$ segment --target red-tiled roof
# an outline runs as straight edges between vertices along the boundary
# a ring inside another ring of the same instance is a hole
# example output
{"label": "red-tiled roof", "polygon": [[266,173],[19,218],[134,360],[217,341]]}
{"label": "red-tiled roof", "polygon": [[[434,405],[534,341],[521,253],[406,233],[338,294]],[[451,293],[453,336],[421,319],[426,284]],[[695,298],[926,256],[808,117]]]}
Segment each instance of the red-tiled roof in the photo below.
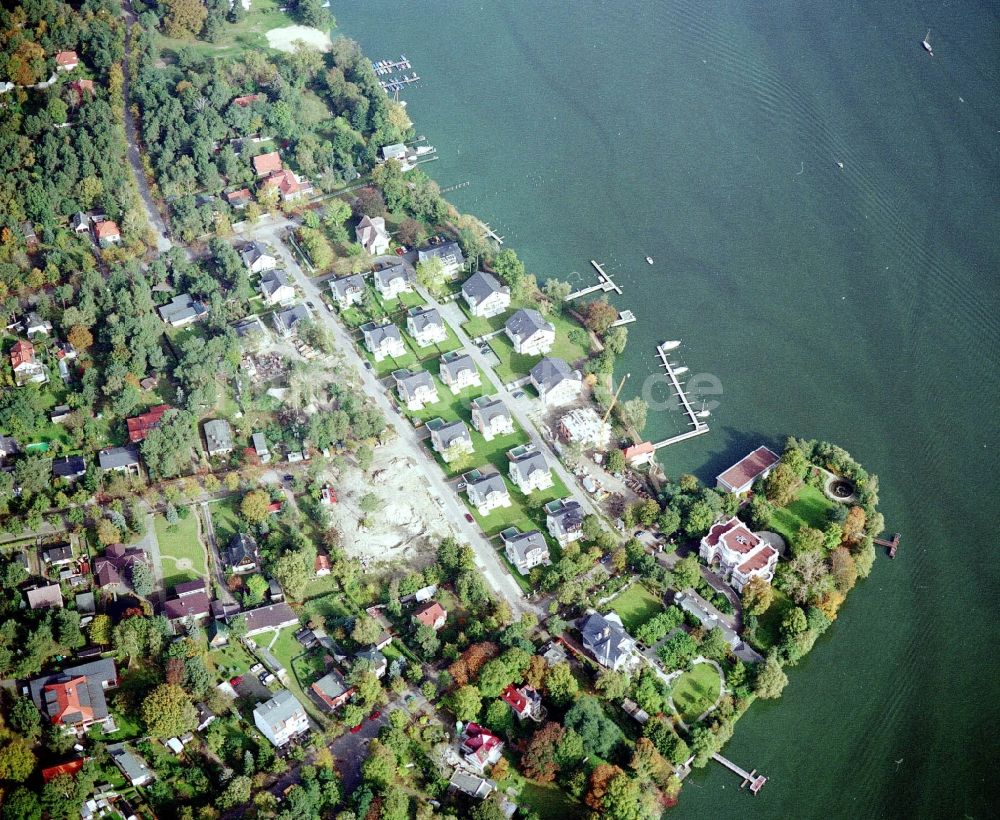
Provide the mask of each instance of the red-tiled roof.
{"label": "red-tiled roof", "polygon": [[734,552],[741,554],[748,554],[757,548],[762,541],[748,529],[742,522],[736,521],[726,532],[722,533],[719,539],[726,548]]}
{"label": "red-tiled roof", "polygon": [[767,545],[753,556],[739,566],[738,571],[745,574],[757,570],[761,569],[766,566],[776,552],[773,547]]}
{"label": "red-tiled roof", "polygon": [[308,187],[299,180],[291,170],[283,169],[269,173],[263,184],[265,188],[272,187],[277,187],[281,194],[286,196],[290,194],[296,193]]}
{"label": "red-tiled roof", "polygon": [[110,220],[106,220],[95,224],[95,234],[98,239],[107,239],[120,236],[120,231],[116,223]]}
{"label": "red-tiled roof", "polygon": [[442,616],[446,616],[446,610],[436,601],[427,604],[414,612],[414,618],[422,624],[433,628],[435,624]]}
{"label": "red-tiled roof", "polygon": [[15,370],[25,364],[33,364],[35,361],[34,348],[30,341],[20,340],[11,348],[10,355],[12,366]]}
{"label": "red-tiled roof", "polygon": [[82,769],[85,761],[81,758],[77,758],[66,762],[42,769],[41,773],[44,782],[48,782],[54,778],[61,775],[74,775]]}
{"label": "red-tiled roof", "polygon": [[278,151],[268,153],[259,155],[253,158],[253,164],[255,172],[260,176],[264,176],[281,170],[282,164]]}
{"label": "red-tiled roof", "polygon": [[224,194],[227,202],[231,205],[245,201],[249,201],[251,198],[250,192],[247,188],[242,189]]}
{"label": "red-tiled roof", "polygon": [[511,707],[518,715],[522,714],[527,710],[529,703],[524,694],[512,685],[509,685],[501,694],[501,699]]}
{"label": "red-tiled roof", "polygon": [[171,406],[163,404],[151,408],[144,413],[126,420],[129,438],[132,443],[136,443],[144,440],[149,431],[158,427],[164,414]]}
{"label": "red-tiled roof", "polygon": [[652,443],[647,441],[639,444],[627,447],[623,453],[625,459],[630,460],[637,457],[655,452],[655,449]]}
{"label": "red-tiled roof", "polygon": [[[64,718],[72,718],[71,722],[76,723],[93,720],[94,716],[93,710],[90,704],[90,697],[85,676],[78,676],[67,681],[48,684],[43,688],[47,703],[49,693],[55,698],[55,708],[49,706],[49,713],[52,718],[52,722],[58,724],[63,722]],[[83,696],[81,699],[81,689]]]}
{"label": "red-tiled roof", "polygon": [[477,759],[484,763],[495,748],[502,745],[500,738],[494,735],[476,723],[469,723],[466,727],[462,746],[463,750]]}
{"label": "red-tiled roof", "polygon": [[759,476],[779,461],[779,456],[766,447],[760,446],[717,477],[718,481],[734,489],[742,488],[751,483]]}
{"label": "red-tiled roof", "polygon": [[77,54],[75,51],[61,51],[56,53],[55,58],[57,65],[64,66],[75,65],[79,62]]}
{"label": "red-tiled roof", "polygon": [[233,103],[242,107],[246,107],[256,101],[263,98],[263,94],[251,94],[249,95],[240,96],[233,99]]}

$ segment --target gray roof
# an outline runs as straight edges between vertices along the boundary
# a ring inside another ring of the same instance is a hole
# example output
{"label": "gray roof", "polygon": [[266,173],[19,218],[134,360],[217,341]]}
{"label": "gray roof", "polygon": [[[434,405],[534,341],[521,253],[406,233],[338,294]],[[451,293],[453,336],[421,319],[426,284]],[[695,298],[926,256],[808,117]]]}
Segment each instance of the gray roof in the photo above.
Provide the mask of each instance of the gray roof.
{"label": "gray roof", "polygon": [[370,322],[360,327],[364,336],[366,346],[370,349],[374,349],[380,346],[385,339],[393,339],[403,341],[399,330],[393,323],[389,322],[380,325]]}
{"label": "gray roof", "polygon": [[124,742],[107,746],[108,752],[119,767],[127,779],[131,782],[139,781],[145,778],[150,778],[154,776],[144,759],[125,748]]}
{"label": "gray roof", "polygon": [[508,493],[507,485],[500,473],[494,470],[490,470],[485,472],[479,471],[474,471],[463,475],[463,480],[467,483],[467,488],[470,492],[474,491],[478,496],[484,497],[492,492]]}
{"label": "gray roof", "polygon": [[462,284],[462,294],[471,304],[478,305],[494,294],[500,292],[505,292],[509,294],[509,287],[502,285],[496,277],[489,273],[481,271],[477,271]]}
{"label": "gray roof", "polygon": [[499,398],[493,397],[480,397],[472,401],[472,409],[479,414],[483,421],[488,423],[494,418],[501,416],[511,420],[511,414],[504,404]]}
{"label": "gray roof", "polygon": [[159,314],[164,321],[170,324],[175,324],[192,318],[201,316],[207,313],[207,309],[203,303],[194,299],[190,294],[185,293],[176,296],[169,302],[158,309]]}
{"label": "gray roof", "polygon": [[20,450],[19,444],[15,438],[3,435],[0,435],[0,459],[9,456],[17,454]]}
{"label": "gray roof", "polygon": [[284,271],[276,270],[270,270],[262,275],[260,281],[260,287],[261,291],[269,296],[273,295],[279,289],[284,286],[291,287],[293,286],[291,281]]}
{"label": "gray roof", "polygon": [[462,265],[465,260],[458,242],[453,240],[447,240],[433,244],[429,244],[417,250],[418,261],[422,262],[428,259],[435,258],[439,258],[446,262],[452,261],[456,264]]}
{"label": "gray roof", "polygon": [[254,241],[249,243],[243,247],[240,253],[245,264],[251,265],[264,256],[269,255],[266,248],[262,243]]}
{"label": "gray roof", "polygon": [[463,769],[456,767],[449,781],[450,786],[472,797],[485,798],[496,788],[496,784],[491,780],[469,773]]}
{"label": "gray roof", "polygon": [[576,500],[558,499],[545,506],[547,517],[547,524],[552,534],[556,536],[581,529],[583,518],[583,510]]}
{"label": "gray roof", "polygon": [[610,613],[606,616],[595,613],[587,617],[580,628],[584,648],[590,652],[598,662],[607,667],[613,668],[622,656],[630,652],[633,644],[632,640],[622,625],[616,613]]}
{"label": "gray roof", "polygon": [[55,458],[52,462],[52,474],[57,477],[62,477],[67,478],[76,477],[84,474],[86,470],[86,462],[83,456],[78,455]]}
{"label": "gray roof", "polygon": [[276,325],[280,331],[291,330],[301,321],[310,319],[311,315],[306,307],[302,304],[298,304],[279,312],[275,314],[275,321]]}
{"label": "gray roof", "polygon": [[[62,671],[34,679],[29,683],[29,690],[33,701],[42,713],[50,717],[58,715],[59,706],[54,693],[44,693],[44,688],[50,684],[67,682],[78,677],[86,677],[85,686],[78,688],[76,694],[82,705],[87,706],[92,710],[95,719],[101,720],[109,715],[104,694],[104,683],[114,683],[117,679],[117,673],[114,661],[110,659],[102,659],[67,668]],[[67,713],[61,720],[65,723],[79,722],[81,715]]]}
{"label": "gray roof", "polygon": [[364,291],[364,278],[359,274],[355,274],[330,281],[330,286],[334,293],[339,297],[343,298],[347,296],[350,290],[356,290]]}
{"label": "gray roof", "polygon": [[447,373],[451,379],[456,380],[459,374],[463,371],[468,371],[475,373],[477,369],[470,355],[456,351],[452,351],[441,356],[439,372],[442,374]]}
{"label": "gray roof", "polygon": [[232,325],[237,335],[242,338],[266,332],[266,330],[259,316],[254,315],[241,320]]}
{"label": "gray roof", "polygon": [[278,727],[296,714],[305,713],[302,705],[288,689],[282,689],[269,700],[258,705],[254,710],[254,715],[273,728]]}
{"label": "gray roof", "polygon": [[203,426],[208,451],[231,450],[233,446],[232,430],[230,425],[225,419],[214,419],[205,422]]}
{"label": "gray roof", "polygon": [[59,584],[51,584],[44,586],[35,588],[27,591],[27,598],[30,609],[35,609],[51,607],[57,607],[61,608],[63,605],[63,600]]}
{"label": "gray roof", "polygon": [[343,695],[349,688],[345,679],[341,673],[334,669],[316,681],[311,685],[328,698],[335,699]]}
{"label": "gray roof", "polygon": [[257,432],[252,434],[251,438],[254,449],[258,454],[262,454],[268,452],[267,442],[264,434],[260,432]]}
{"label": "gray roof", "polygon": [[543,534],[538,529],[523,533],[514,528],[502,532],[501,536],[505,546],[509,545],[520,562],[527,560],[529,553],[535,550],[540,550],[548,555],[549,550],[548,545]]}
{"label": "gray roof", "polygon": [[256,563],[258,551],[257,544],[253,537],[244,533],[238,533],[230,539],[226,549],[226,557],[227,563],[231,566],[237,566],[249,562]]}
{"label": "gray roof", "polygon": [[393,372],[392,375],[401,394],[407,397],[411,397],[415,395],[416,390],[421,387],[434,388],[431,376],[428,372],[423,370],[415,371],[411,371],[407,369],[401,369]]}
{"label": "gray roof", "polygon": [[46,562],[53,562],[70,561],[73,557],[72,547],[68,544],[63,544],[48,549],[43,552],[43,557]]}
{"label": "gray roof", "polygon": [[461,440],[471,444],[471,434],[464,421],[460,420],[446,423],[440,418],[428,422],[427,426],[432,432],[432,436],[437,442],[441,449],[445,450]]}
{"label": "gray roof", "polygon": [[401,262],[396,262],[374,272],[374,277],[377,284],[384,288],[388,286],[393,280],[402,278],[410,284],[414,284],[415,278],[408,268]]}
{"label": "gray roof", "polygon": [[375,668],[378,668],[387,663],[387,658],[382,652],[373,646],[359,652],[354,655],[355,659],[367,662]]}
{"label": "gray roof", "polygon": [[100,468],[106,470],[134,466],[139,464],[139,450],[133,446],[124,446],[122,447],[114,447],[103,450],[98,453],[98,459]]}
{"label": "gray roof", "polygon": [[513,336],[521,340],[527,339],[540,330],[547,330],[554,331],[554,325],[545,320],[539,311],[531,308],[517,310],[505,323],[506,330]]}
{"label": "gray roof", "polygon": [[533,472],[540,470],[546,473],[550,473],[550,468],[543,454],[539,451],[535,450],[531,450],[517,457],[510,459],[511,469],[523,479],[528,479]]}
{"label": "gray roof", "polygon": [[716,628],[721,629],[724,637],[731,648],[735,648],[740,642],[739,635],[718,618],[699,600],[691,594],[680,592],[674,595],[675,604],[698,620],[705,629],[710,630]]}
{"label": "gray roof", "polygon": [[407,322],[409,327],[411,327],[414,333],[418,333],[426,329],[443,327],[443,322],[439,311],[435,308],[414,307],[409,310],[407,316]]}
{"label": "gray roof", "polygon": [[534,366],[530,372],[530,376],[533,382],[545,391],[551,390],[566,379],[580,380],[578,374],[562,359],[550,357],[545,357]]}

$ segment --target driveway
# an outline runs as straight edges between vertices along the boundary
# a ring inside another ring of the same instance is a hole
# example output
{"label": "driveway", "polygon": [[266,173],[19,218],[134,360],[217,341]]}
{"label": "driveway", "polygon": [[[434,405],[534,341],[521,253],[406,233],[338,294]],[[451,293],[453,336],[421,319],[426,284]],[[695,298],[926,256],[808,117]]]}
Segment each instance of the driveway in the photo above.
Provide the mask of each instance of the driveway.
{"label": "driveway", "polygon": [[[155,515],[151,512],[146,515],[146,530],[145,534],[138,544],[150,555],[154,577],[154,591],[150,598],[152,603],[162,606],[166,599],[160,550],[154,524],[155,520]],[[155,595],[156,601],[152,600]]]}

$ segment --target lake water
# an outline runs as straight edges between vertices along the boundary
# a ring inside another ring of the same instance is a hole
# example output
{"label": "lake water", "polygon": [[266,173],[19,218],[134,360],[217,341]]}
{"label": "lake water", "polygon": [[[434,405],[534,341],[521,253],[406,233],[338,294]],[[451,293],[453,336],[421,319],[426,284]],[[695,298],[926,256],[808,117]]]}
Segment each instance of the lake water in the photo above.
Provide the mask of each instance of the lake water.
{"label": "lake water", "polygon": [[[676,817],[995,817],[1000,665],[997,660],[997,468],[1000,230],[1000,27],[996,5],[983,2],[750,3],[679,0],[649,4],[597,2],[372,2],[334,5],[341,28],[376,59],[408,55],[423,81],[404,95],[418,130],[439,150],[440,160],[425,167],[444,186],[472,183],[447,195],[458,207],[494,224],[538,276],[593,281],[589,259],[604,261],[625,290],[615,302],[637,314],[621,371],[633,374],[624,394],[635,395],[655,369],[655,343],[681,338],[680,358],[694,374],[710,374],[721,387],[709,434],[659,453],[669,475],[691,470],[707,480],[761,441],[779,447],[787,434],[838,441],[881,478],[882,508],[890,528],[904,533],[897,560],[880,558],[871,577],[853,591],[836,624],[797,668],[780,702],[755,704],[724,754],[771,777],[757,799],[739,791],[737,778],[714,763],[688,780]],[[647,432],[655,440],[686,429],[679,412],[652,412]],[[929,27],[935,58],[919,47]]]}

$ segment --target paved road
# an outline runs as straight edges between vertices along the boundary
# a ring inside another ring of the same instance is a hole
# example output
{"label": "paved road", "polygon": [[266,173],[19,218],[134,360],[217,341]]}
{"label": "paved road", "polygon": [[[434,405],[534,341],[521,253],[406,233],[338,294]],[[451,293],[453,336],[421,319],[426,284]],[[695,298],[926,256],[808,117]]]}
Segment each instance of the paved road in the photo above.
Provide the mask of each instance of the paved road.
{"label": "paved road", "polygon": [[273,245],[278,256],[284,260],[286,272],[292,276],[308,301],[315,305],[315,318],[329,330],[348,363],[354,367],[360,378],[363,388],[389,420],[396,420],[395,427],[401,440],[409,445],[416,463],[425,465],[423,472],[430,490],[455,531],[473,547],[477,566],[490,586],[506,599],[516,614],[526,611],[538,612],[538,608],[527,600],[500,560],[495,549],[475,524],[465,520],[467,509],[450,487],[426,448],[420,444],[416,431],[407,421],[399,417],[373,372],[364,367],[366,360],[361,355],[344,327],[326,307],[319,288],[304,272],[281,238],[281,234],[293,223],[285,219],[257,227],[252,232],[255,238]]}

